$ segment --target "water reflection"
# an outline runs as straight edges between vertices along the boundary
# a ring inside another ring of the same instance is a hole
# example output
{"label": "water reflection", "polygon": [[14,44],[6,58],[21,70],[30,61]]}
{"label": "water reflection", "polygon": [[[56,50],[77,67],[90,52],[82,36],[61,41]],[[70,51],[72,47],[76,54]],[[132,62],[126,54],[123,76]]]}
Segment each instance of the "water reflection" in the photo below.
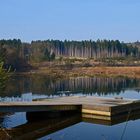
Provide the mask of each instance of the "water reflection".
{"label": "water reflection", "polygon": [[[4,90],[5,90],[6,86],[7,79],[0,74],[0,93],[3,94]],[[2,77],[1,78],[1,76],[2,76]]]}
{"label": "water reflection", "polygon": [[[8,128],[4,129],[5,130],[4,132],[1,128],[0,133],[0,138],[3,138],[3,140],[8,139],[9,137],[14,140],[24,140],[29,139],[31,140],[41,138],[47,135],[49,135],[53,133],[63,129],[74,125],[82,122],[86,123],[102,125],[108,125],[110,126],[115,125],[115,126],[121,123],[131,120],[136,120],[140,119],[140,111],[136,111],[138,112],[131,112],[131,113],[128,118],[128,114],[120,114],[120,115],[108,118],[100,119],[100,115],[98,120],[96,115],[96,119],[95,120],[94,116],[89,116],[86,114],[84,114],[70,113],[64,115],[64,114],[58,117],[52,117],[54,118],[46,117],[45,121],[40,118],[40,120],[36,121],[32,118],[34,118],[34,113],[33,116],[30,112],[29,115],[27,112],[27,117],[26,117],[28,121],[24,124],[19,125],[17,126],[13,126],[13,128],[12,129]],[[9,136],[8,137],[5,131],[7,132]],[[19,120],[17,119],[16,119],[12,121]],[[26,115],[24,114],[23,114],[21,115]],[[71,135],[70,133],[69,135]],[[82,140],[82,137],[81,138]]]}
{"label": "water reflection", "polygon": [[[92,116],[85,114],[80,115],[78,114],[74,114],[66,116],[66,115],[60,117],[52,118],[48,118],[45,120],[40,119],[40,121],[31,121],[29,117],[29,113],[1,114],[0,115],[0,123],[4,129],[0,129],[0,139],[3,140],[9,139],[9,134],[11,138],[15,140],[24,139],[36,139],[40,138],[41,140],[52,139],[50,138],[57,139],[63,139],[67,140],[76,139],[82,140],[94,138],[97,139],[109,139],[118,140],[122,134],[124,128],[126,123],[127,117],[130,125],[127,130],[125,139],[132,140],[130,139],[135,139],[139,140],[140,138],[139,132],[140,120],[140,111],[136,112],[132,112],[128,119],[128,114],[122,114],[118,116],[113,117],[109,117],[105,119],[97,119],[98,116]],[[7,84],[6,88],[0,92],[0,101],[30,101],[35,98],[39,98],[59,96],[67,95],[68,96],[72,94],[88,95],[105,96],[110,96],[123,95],[123,97],[140,98],[139,92],[140,86],[140,79],[118,78],[93,77],[91,78],[87,77],[83,77],[63,79],[55,79],[51,77],[42,76],[38,75],[32,75],[30,76],[16,76],[11,78]],[[63,131],[57,131],[61,129]]]}
{"label": "water reflection", "polygon": [[34,76],[34,75],[30,76],[18,76],[12,77],[10,81],[8,82],[7,87],[4,94],[0,93],[1,98],[6,97],[18,97],[23,99],[22,97],[27,95],[27,93],[32,94],[31,96],[26,97],[26,99],[30,97],[30,99],[32,95],[37,97],[45,95],[48,96],[58,96],[75,94],[94,95],[102,96],[103,95],[118,95],[122,92],[123,92],[127,89],[132,89],[138,92],[139,92],[140,86],[140,79],[136,79],[122,78],[121,77],[117,78],[94,77],[91,78],[87,77],[70,78],[66,79],[55,79],[51,77],[47,77],[39,75]]}

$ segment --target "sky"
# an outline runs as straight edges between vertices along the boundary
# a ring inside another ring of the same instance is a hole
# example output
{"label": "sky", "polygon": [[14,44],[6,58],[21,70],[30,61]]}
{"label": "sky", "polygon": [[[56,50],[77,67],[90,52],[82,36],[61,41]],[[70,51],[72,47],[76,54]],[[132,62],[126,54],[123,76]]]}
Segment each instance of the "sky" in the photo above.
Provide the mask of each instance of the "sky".
{"label": "sky", "polygon": [[33,40],[60,39],[59,40],[86,40],[93,39],[91,40],[104,39],[114,39],[114,40],[118,39],[125,42],[132,42],[140,40],[140,0],[0,0],[0,39],[9,39],[18,38],[25,42],[29,42]]}

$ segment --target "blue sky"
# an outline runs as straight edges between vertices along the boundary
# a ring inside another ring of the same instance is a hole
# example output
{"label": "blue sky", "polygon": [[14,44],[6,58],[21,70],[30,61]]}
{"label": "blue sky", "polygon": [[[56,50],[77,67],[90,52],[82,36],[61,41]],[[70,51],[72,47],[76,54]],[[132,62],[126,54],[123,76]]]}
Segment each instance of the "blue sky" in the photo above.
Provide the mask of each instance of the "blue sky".
{"label": "blue sky", "polygon": [[62,40],[66,39],[73,40],[80,40],[91,39],[95,40],[99,38],[100,39],[118,39],[122,41],[129,42],[140,40],[140,0],[0,0],[0,39],[19,38],[23,41],[39,40],[52,39],[58,39]]}

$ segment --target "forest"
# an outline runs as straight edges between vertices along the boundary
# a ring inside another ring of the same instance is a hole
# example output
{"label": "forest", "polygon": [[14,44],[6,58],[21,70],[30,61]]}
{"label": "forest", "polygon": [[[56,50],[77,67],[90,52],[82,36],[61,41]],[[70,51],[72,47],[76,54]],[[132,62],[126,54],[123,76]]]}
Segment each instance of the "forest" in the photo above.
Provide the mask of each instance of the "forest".
{"label": "forest", "polygon": [[99,40],[95,41],[91,40],[75,41],[70,41],[66,40],[62,41],[58,40],[32,41],[31,43],[27,43],[23,42],[19,39],[12,39],[6,40],[2,39],[4,40],[0,40],[0,55],[5,68],[9,68],[10,67],[18,71],[18,70],[29,69],[32,65],[32,63],[37,63],[49,61],[54,61],[55,59],[66,58],[90,59],[94,59],[94,60],[102,58],[102,59],[106,59],[110,58],[111,59],[118,58],[116,59],[123,58],[127,59],[128,57],[135,58],[139,59],[140,55],[140,51],[139,49],[140,44],[139,42],[133,43],[127,43],[121,42],[118,40]]}

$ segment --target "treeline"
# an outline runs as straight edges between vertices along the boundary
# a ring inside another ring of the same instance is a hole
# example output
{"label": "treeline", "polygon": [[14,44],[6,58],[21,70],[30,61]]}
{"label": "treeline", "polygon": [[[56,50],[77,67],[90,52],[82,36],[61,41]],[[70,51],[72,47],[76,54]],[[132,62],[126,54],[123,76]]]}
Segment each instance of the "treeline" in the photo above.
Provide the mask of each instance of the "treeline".
{"label": "treeline", "polygon": [[116,40],[115,41],[111,40],[100,40],[94,41],[90,40],[80,41],[70,41],[64,40],[66,41],[52,40],[47,40],[45,41],[33,41],[31,44],[32,47],[38,46],[38,48],[42,46],[43,48],[43,46],[49,49],[51,51],[49,52],[54,52],[56,56],[61,57],[59,56],[72,57],[91,58],[97,59],[98,58],[102,58],[125,57],[130,56],[135,57],[139,57],[139,51],[137,47],[130,44],[120,43],[120,41]]}
{"label": "treeline", "polygon": [[19,39],[14,39],[12,40],[0,40],[0,57],[1,55],[6,68],[10,66],[15,69],[18,70],[25,68],[26,70],[29,66],[30,63],[31,65],[34,61],[36,63],[46,61],[52,61],[57,57],[64,57],[71,58],[69,57],[78,58],[91,58],[95,59],[102,58],[113,58],[126,57],[130,57],[139,58],[140,54],[140,52],[137,46],[138,45],[122,43],[120,41],[116,40],[117,41],[109,40],[100,40],[94,41],[90,40],[80,41],[66,41],[68,40],[63,41],[55,40],[37,41],[33,41],[30,43],[24,43]]}
{"label": "treeline", "polygon": [[9,76],[8,71],[10,70],[6,69],[8,70],[4,69],[4,61],[5,57],[6,49],[2,48],[0,50],[0,92],[1,92],[5,89],[7,80],[8,80]]}
{"label": "treeline", "polygon": [[23,53],[22,51],[23,49],[21,40],[14,39],[12,40],[0,40],[0,55],[2,60],[4,64],[4,67],[8,69],[10,67],[14,69],[16,69],[17,67],[17,69],[22,65],[24,65],[23,61],[24,63],[25,61],[23,57]]}

